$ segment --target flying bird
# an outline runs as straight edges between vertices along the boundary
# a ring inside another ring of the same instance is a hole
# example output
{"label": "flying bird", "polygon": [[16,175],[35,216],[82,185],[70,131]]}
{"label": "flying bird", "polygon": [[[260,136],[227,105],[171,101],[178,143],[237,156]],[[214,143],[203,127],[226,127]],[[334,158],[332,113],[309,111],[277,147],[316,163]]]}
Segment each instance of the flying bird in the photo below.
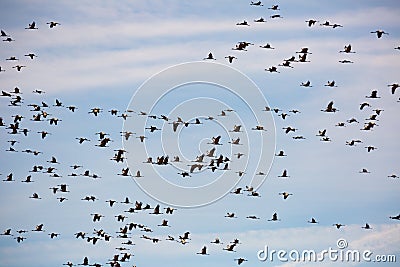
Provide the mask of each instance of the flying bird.
{"label": "flying bird", "polygon": [[199,252],[196,254],[203,255],[209,255],[207,252],[207,247],[205,246],[204,245],[200,252]]}
{"label": "flying bird", "polygon": [[344,226],[346,225],[344,225],[339,223],[336,223],[332,225],[334,226],[338,229],[339,229]]}
{"label": "flying bird", "polygon": [[277,213],[275,213],[271,216],[273,217],[267,221],[280,221],[280,219],[278,219],[278,217]]}
{"label": "flying bird", "polygon": [[366,222],[365,226],[360,227],[367,230],[372,229],[370,225],[367,223]]}
{"label": "flying bird", "polygon": [[324,110],[320,110],[324,112],[329,112],[329,113],[333,112],[333,113],[337,111],[338,111],[334,106],[333,108],[334,103],[335,102],[331,101]]}
{"label": "flying bird", "polygon": [[357,53],[353,51],[352,52],[352,47],[350,43],[349,45],[345,46],[344,45],[344,49],[338,52],[341,53]]}
{"label": "flying bird", "polygon": [[282,174],[277,177],[284,178],[286,178],[291,177],[287,175],[287,170],[285,169]]}
{"label": "flying bird", "polygon": [[242,258],[238,258],[234,260],[237,261],[238,265],[240,265],[244,262],[249,260]]}
{"label": "flying bird", "polygon": [[396,89],[400,87],[400,84],[396,83],[394,83],[387,86],[390,87],[391,87],[391,93],[394,94],[395,94]]}
{"label": "flying bird", "polygon": [[283,199],[287,199],[290,195],[294,195],[292,193],[284,192],[278,194],[283,196]]}
{"label": "flying bird", "polygon": [[45,23],[49,25],[49,28],[53,28],[57,26],[58,25],[62,25],[60,23],[52,21]]}
{"label": "flying bird", "polygon": [[36,24],[34,20],[33,22],[28,25],[29,26],[24,29],[34,30],[32,29],[38,29],[36,26]]}
{"label": "flying bird", "polygon": [[371,33],[375,33],[377,36],[377,38],[381,38],[384,34],[388,35],[390,34],[382,30],[376,30],[374,31],[369,32]]}
{"label": "flying bird", "polygon": [[319,21],[312,19],[310,19],[304,22],[307,22],[308,27],[311,27],[315,25],[315,23],[319,22]]}
{"label": "flying bird", "polygon": [[229,62],[229,63],[233,63],[233,59],[238,59],[234,56],[228,55],[230,56],[225,56],[225,58],[227,58]]}
{"label": "flying bird", "polygon": [[211,51],[206,58],[203,58],[203,60],[216,60],[213,55]]}
{"label": "flying bird", "polygon": [[262,2],[260,1],[255,2],[251,1],[250,5],[257,6],[263,6]]}

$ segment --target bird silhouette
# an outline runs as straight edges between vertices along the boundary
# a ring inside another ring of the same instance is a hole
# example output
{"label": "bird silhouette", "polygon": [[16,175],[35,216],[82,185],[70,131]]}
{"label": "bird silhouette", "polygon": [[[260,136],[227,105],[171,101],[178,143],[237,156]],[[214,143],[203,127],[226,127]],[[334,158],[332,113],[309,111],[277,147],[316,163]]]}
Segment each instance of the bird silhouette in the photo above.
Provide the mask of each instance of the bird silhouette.
{"label": "bird silhouette", "polygon": [[264,70],[267,71],[271,73],[276,72],[276,73],[280,73],[277,69],[277,67],[273,66],[267,69]]}
{"label": "bird silhouette", "polygon": [[233,249],[236,247],[236,243],[232,244],[228,244],[225,249],[224,247],[223,250],[225,250],[231,252],[237,252]]}
{"label": "bird silhouette", "polygon": [[207,247],[205,246],[204,245],[200,252],[199,252],[196,254],[203,255],[209,255],[207,252]]}
{"label": "bird silhouette", "polygon": [[13,68],[17,70],[19,73],[22,69],[23,68],[27,66],[24,65],[16,65],[11,68]]}
{"label": "bird silhouette", "polygon": [[287,199],[290,195],[294,195],[292,193],[282,192],[283,193],[279,193],[279,195],[282,195],[284,199]]}
{"label": "bird silhouette", "polygon": [[360,227],[367,230],[372,229],[368,223],[366,223],[365,226]]}
{"label": "bird silhouette", "polygon": [[381,38],[384,34],[388,35],[390,34],[382,30],[376,30],[374,31],[369,32],[371,33],[375,33],[377,36],[377,38]]}
{"label": "bird silhouette", "polygon": [[254,215],[249,215],[251,216],[246,216],[247,219],[259,220],[260,218]]}
{"label": "bird silhouette", "polygon": [[352,47],[350,43],[349,45],[345,46],[344,45],[344,49],[338,52],[341,53],[357,53],[353,51],[352,52]]}
{"label": "bird silhouette", "polygon": [[363,168],[360,172],[359,170],[359,173],[369,174],[370,173],[367,169]]}
{"label": "bird silhouette", "polygon": [[93,213],[95,214],[91,214],[93,217],[93,222],[100,221],[102,217],[103,217],[105,216],[97,213]]}
{"label": "bird silhouette", "polygon": [[24,56],[28,57],[33,60],[36,56],[37,58],[37,55],[33,53],[28,53],[30,54],[25,54]]}
{"label": "bird silhouette", "polygon": [[16,180],[13,180],[13,173],[9,173],[11,174],[7,175],[7,178],[2,181],[8,182],[12,182]]}
{"label": "bird silhouette", "polygon": [[216,238],[215,239],[215,240],[210,242],[210,243],[217,244],[223,244],[218,237]]}
{"label": "bird silhouette", "polygon": [[211,51],[206,58],[203,58],[203,60],[216,60],[213,55]]}
{"label": "bird silhouette", "polygon": [[3,30],[0,31],[1,32],[0,36],[3,37],[8,37],[9,35]]}
{"label": "bird silhouette", "polygon": [[334,103],[332,100],[323,111],[322,109],[321,111],[326,112],[333,112],[333,113],[337,111],[338,111],[334,106],[333,108]]}
{"label": "bird silhouette", "polygon": [[369,96],[366,96],[366,98],[370,98],[374,99],[379,98],[377,94],[379,92],[377,90],[373,90]]}
{"label": "bird silhouette", "polygon": [[300,86],[307,87],[312,87],[311,82],[309,81],[305,82],[304,83],[302,82]]}
{"label": "bird silhouette", "polygon": [[36,225],[35,227],[36,228],[31,231],[38,232],[44,232],[43,226],[45,225],[43,224],[38,224],[40,225]]}
{"label": "bird silhouette", "polygon": [[275,154],[275,156],[282,157],[287,156],[287,154],[286,156],[283,150],[280,150],[278,154]]}
{"label": "bird silhouette", "polygon": [[36,24],[34,20],[33,22],[28,25],[29,26],[24,29],[28,29],[31,30],[38,29],[36,26]]}
{"label": "bird silhouette", "polygon": [[286,178],[291,177],[287,175],[287,170],[285,169],[282,174],[277,177],[284,178]]}
{"label": "bird silhouette", "polygon": [[249,260],[242,258],[238,258],[234,260],[237,261],[238,265],[240,265],[244,262]]}
{"label": "bird silhouette", "polygon": [[236,23],[236,25],[241,26],[250,26],[246,20],[242,21],[244,22],[240,22]]}
{"label": "bird silhouette", "polygon": [[311,19],[304,22],[307,22],[308,27],[311,27],[315,25],[315,23],[320,22],[318,21],[313,19]]}
{"label": "bird silhouette", "polygon": [[377,148],[373,146],[369,146],[365,147],[367,150],[367,152],[370,152],[376,150]]}
{"label": "bird silhouette", "polygon": [[49,28],[53,28],[57,26],[58,25],[62,25],[60,23],[51,21],[52,22],[49,22],[45,23],[49,25]]}
{"label": "bird silhouette", "polygon": [[332,87],[338,87],[335,85],[335,81],[333,79],[332,81],[328,81],[327,84],[323,85],[325,86]]}
{"label": "bird silhouette", "polygon": [[400,214],[396,216],[391,216],[388,218],[395,220],[400,220]]}
{"label": "bird silhouette", "polygon": [[345,60],[340,60],[337,62],[345,64],[348,63],[354,63],[354,62],[349,60],[343,59]]}
{"label": "bird silhouette", "polygon": [[277,213],[275,213],[271,216],[273,217],[267,221],[280,221],[280,219],[278,219],[278,217]]}
{"label": "bird silhouette", "polygon": [[253,21],[259,23],[263,23],[267,21],[262,17],[261,17],[258,19],[253,20]]}
{"label": "bird silhouette", "polygon": [[275,15],[271,15],[270,17],[271,19],[280,18],[284,18],[279,14],[273,14]]}
{"label": "bird silhouette", "polygon": [[307,222],[310,223],[314,224],[318,223],[314,218],[311,218],[311,220]]}
{"label": "bird silhouette", "polygon": [[257,6],[263,6],[262,2],[260,1],[255,2],[251,1],[250,5]]}
{"label": "bird silhouette", "polygon": [[0,235],[5,235],[12,236],[11,231],[13,230],[11,229],[7,229],[1,234]]}
{"label": "bird silhouette", "polygon": [[230,56],[232,55],[224,57],[227,58],[229,62],[229,63],[233,63],[233,59],[238,59],[234,56]]}
{"label": "bird silhouette", "polygon": [[259,46],[259,47],[267,49],[276,49],[273,47],[268,43],[262,46]]}
{"label": "bird silhouette", "polygon": [[33,193],[33,195],[28,198],[37,199],[41,199],[37,193]]}
{"label": "bird silhouette", "polygon": [[339,229],[344,226],[346,225],[344,225],[339,223],[336,223],[332,225],[334,226],[338,229]]}
{"label": "bird silhouette", "polygon": [[227,218],[237,218],[235,215],[235,213],[229,213],[229,212],[224,216]]}
{"label": "bird silhouette", "polygon": [[400,84],[396,83],[394,83],[387,86],[390,87],[391,87],[391,93],[394,94],[395,94],[396,89],[400,87]]}
{"label": "bird silhouette", "polygon": [[135,173],[137,174],[132,177],[138,178],[145,177],[143,176],[142,176],[140,171],[139,170]]}

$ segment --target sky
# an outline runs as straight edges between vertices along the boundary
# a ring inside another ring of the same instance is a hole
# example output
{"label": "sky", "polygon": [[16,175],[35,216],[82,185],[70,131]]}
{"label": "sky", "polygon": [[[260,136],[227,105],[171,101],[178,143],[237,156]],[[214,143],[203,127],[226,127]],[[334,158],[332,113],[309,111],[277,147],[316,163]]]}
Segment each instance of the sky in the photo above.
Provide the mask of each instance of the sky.
{"label": "sky", "polygon": [[[238,257],[246,259],[242,266],[322,266],[318,263],[273,260],[260,261],[256,255],[262,249],[292,251],[338,249],[337,241],[344,238],[348,245],[344,250],[372,251],[374,255],[394,255],[400,260],[400,229],[398,221],[388,218],[399,215],[399,178],[389,178],[393,174],[400,176],[398,130],[399,90],[392,94],[390,85],[399,83],[400,31],[398,27],[400,7],[398,1],[262,1],[262,6],[250,5],[250,1],[69,1],[36,0],[34,4],[30,1],[2,1],[0,28],[15,41],[0,43],[1,91],[12,93],[17,86],[22,92],[20,106],[9,106],[17,94],[0,97],[0,116],[6,126],[0,126],[0,233],[10,229],[12,236],[0,235],[0,266],[62,266],[67,263],[82,264],[85,256],[91,264],[108,265],[115,254],[132,253],[129,262],[121,262],[121,266],[236,266]],[[229,170],[211,171],[208,167],[212,157],[205,156],[202,169],[184,178],[179,173],[188,172],[197,157],[214,148],[216,156],[229,157]],[[40,109],[61,120],[57,126],[31,120],[38,111],[32,111],[32,104],[42,105],[42,101],[49,105]],[[162,215],[149,214],[153,209],[127,213],[134,204],[123,204],[125,197],[154,207],[160,204]],[[112,237],[110,241],[100,240],[94,245],[85,239],[77,239],[74,234],[83,231],[87,237],[95,236],[92,229],[102,229]],[[325,266],[395,266],[396,263],[334,262],[327,259],[321,263]],[[126,238],[118,238],[118,231],[131,222],[147,226],[152,232],[133,229]],[[278,66],[304,48],[308,47],[307,62],[290,62],[291,67]],[[8,133],[16,115],[21,115],[20,129],[29,128],[28,135]],[[260,197],[228,193],[237,188],[253,185]],[[372,130],[360,130],[377,108],[382,110]],[[143,164],[149,156],[154,159],[169,155],[169,165]],[[54,168],[58,178],[42,172],[31,172],[34,165]],[[107,133],[110,141],[106,147],[99,147],[99,131]],[[186,244],[166,240],[170,234],[176,241],[188,230],[190,237]],[[126,149],[123,163],[111,160],[118,149]],[[240,241],[233,253],[222,249],[235,239]],[[232,50],[242,41],[253,43],[244,51]],[[69,192],[52,193],[51,188],[66,184]],[[189,125],[181,125],[173,132],[172,123],[179,117]],[[133,177],[139,169],[143,177],[138,178],[120,175],[125,167]],[[324,143],[317,134],[325,128],[330,141]],[[322,112],[332,100],[337,112]],[[120,135],[124,130],[135,133],[127,141]],[[340,53],[349,43],[355,53]],[[28,149],[43,152],[36,156],[21,151]],[[388,33],[379,38],[372,32],[380,29]],[[94,212],[103,215],[99,222],[92,222]],[[96,179],[80,175],[87,171],[100,177]],[[216,136],[221,136],[221,145],[210,144]],[[344,27],[319,26],[326,21]],[[142,235],[160,239],[158,243],[142,238]],[[305,21],[311,19],[319,21],[310,28]],[[94,107],[103,109],[97,116],[90,112]],[[175,207],[173,214],[165,214],[165,207]],[[44,232],[30,231],[42,223]],[[353,147],[345,144],[352,140],[362,140]],[[205,245],[209,255],[197,255]],[[38,29],[25,29],[34,20]],[[80,200],[87,196],[96,196],[96,201]],[[379,98],[365,98],[376,90]],[[265,126],[265,131],[251,130],[258,125]],[[265,107],[278,108],[279,112],[265,111]],[[284,192],[292,193],[286,200],[279,194]],[[63,103],[62,107],[54,107],[56,98]],[[241,132],[233,132],[234,125],[241,125]],[[146,128],[151,126],[161,129],[151,133]],[[296,128],[295,132],[285,133],[285,127]],[[123,222],[116,221],[118,215],[127,216]],[[22,183],[29,174],[34,182]],[[104,201],[117,200],[112,208]],[[280,221],[269,221],[276,212]],[[223,244],[210,243],[218,236]],[[49,28],[49,21],[59,22],[57,26]],[[168,220],[169,227],[161,227],[162,220]],[[211,52],[215,60],[203,60]],[[40,131],[51,133],[42,140]],[[277,66],[277,73],[264,70]],[[279,178],[286,169],[289,178]],[[4,181],[12,172],[14,181]],[[225,56],[236,56],[231,64]],[[26,238],[18,244],[15,238],[20,236]],[[334,79],[335,87],[324,86]],[[235,25],[246,20],[250,26]],[[15,65],[27,66],[17,72]],[[234,213],[236,218],[224,217],[228,213]],[[300,86],[309,80],[312,87]],[[79,144],[81,136],[90,140]],[[260,48],[269,43],[274,49]],[[145,135],[144,143],[139,141],[139,135]],[[179,156],[181,162],[173,162],[174,156]],[[378,148],[367,153],[367,146]],[[282,149],[285,157],[275,156]],[[42,199],[31,199],[35,192]],[[362,229],[367,222],[373,229]],[[272,5],[279,5],[279,10],[271,10]],[[27,53],[33,53],[38,57],[28,58]],[[262,17],[266,23],[253,22]],[[117,115],[111,115],[111,109],[118,110]],[[239,136],[239,145],[231,144]],[[82,165],[76,171],[69,166]],[[50,163],[52,156],[60,163]],[[59,233],[51,240],[49,233]],[[136,245],[121,244],[130,240]],[[345,225],[336,230],[335,223]],[[308,223],[313,217],[318,224]],[[361,103],[370,104],[360,110]],[[74,113],[67,106],[76,106]],[[282,18],[270,18],[277,13]],[[345,59],[354,63],[339,63]],[[159,118],[167,115],[168,122]],[[345,127],[335,126],[344,121]],[[59,203],[60,196],[68,199]],[[194,124],[197,117],[202,124]],[[365,168],[370,173],[359,173]],[[348,123],[354,117],[358,122]],[[284,120],[281,113],[289,114]],[[244,154],[239,160],[236,153]]]}

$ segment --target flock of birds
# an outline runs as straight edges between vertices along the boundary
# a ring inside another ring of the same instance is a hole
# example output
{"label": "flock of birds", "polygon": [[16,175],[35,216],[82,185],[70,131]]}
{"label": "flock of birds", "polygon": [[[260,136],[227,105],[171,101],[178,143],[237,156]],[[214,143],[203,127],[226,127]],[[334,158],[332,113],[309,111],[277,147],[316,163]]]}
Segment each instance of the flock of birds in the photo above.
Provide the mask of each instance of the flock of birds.
{"label": "flock of birds", "polygon": [[[163,237],[153,235],[157,227],[171,227],[170,218],[177,209],[173,207],[163,207],[159,204],[154,205],[137,200],[132,202],[127,196],[122,202],[114,199],[100,200],[94,195],[82,196],[81,201],[90,202],[104,201],[111,208],[120,205],[127,208],[114,216],[118,226],[117,231],[107,232],[100,228],[92,232],[82,231],[70,234],[93,245],[119,239],[119,246],[114,248],[119,251],[106,262],[99,263],[90,261],[85,255],[81,263],[73,263],[71,259],[62,264],[68,266],[103,266],[107,264],[113,267],[117,267],[129,261],[133,255],[130,251],[134,244],[133,237],[137,236],[154,244],[161,241],[176,242],[184,246],[191,241],[191,234],[188,230],[177,236],[170,235]],[[7,153],[27,153],[37,157],[45,152],[23,147],[23,137],[37,133],[42,141],[52,135],[50,127],[62,127],[63,120],[51,114],[57,114],[57,109],[67,109],[73,114],[79,108],[72,105],[66,105],[59,99],[55,99],[53,104],[44,102],[25,104],[22,90],[16,86],[12,91],[2,90],[0,99],[7,99],[9,108],[16,112],[24,107],[29,107],[29,114],[16,114],[9,118],[0,117],[0,126],[9,136]],[[211,148],[191,161],[187,169],[177,174],[188,180],[197,172],[207,169],[212,172],[219,171],[228,171],[235,172],[231,168],[235,161],[247,157],[240,151],[231,156],[217,153],[217,148],[222,145],[242,145],[240,137],[224,142],[219,134],[211,137],[208,144]],[[45,155],[47,160],[41,164],[34,165],[26,177],[19,181],[28,184],[35,182],[35,175],[44,174],[63,181],[48,187],[60,203],[68,201],[68,195],[73,188],[65,181],[65,176],[57,172],[57,167],[66,163],[59,162],[55,155]],[[109,109],[110,116],[127,120],[139,115],[170,124],[174,133],[180,127],[205,127],[206,121],[228,116],[234,110],[224,110],[203,120],[198,118],[185,122],[181,117],[174,120],[164,115],[155,115],[142,111],[127,110],[122,112],[116,109]],[[11,227],[3,230],[2,236],[13,238],[19,243],[28,242],[31,232],[47,234],[52,240],[60,237],[59,233],[47,230],[44,223],[32,226],[32,229],[15,229]],[[279,67],[292,68],[294,63],[309,63],[308,57],[312,53],[308,47],[301,47],[292,57],[283,60],[279,65],[266,68],[265,71],[279,73]],[[180,155],[161,155],[156,158],[150,157],[143,159],[143,164],[151,164],[161,166],[182,162]],[[143,144],[154,132],[163,130],[162,127],[152,125],[145,128],[143,134],[138,135],[131,131],[124,131],[119,134],[127,141],[134,136]],[[130,215],[136,213],[146,213],[150,216],[165,216],[154,227],[132,221]],[[76,164],[69,166],[71,172],[66,177],[87,177],[95,180],[102,177],[91,170],[85,170],[82,165]],[[360,131],[370,131],[379,126],[377,122],[384,109],[376,108],[370,116],[366,118]],[[100,131],[94,134],[99,137],[95,146],[99,149],[108,148],[113,140],[107,132]],[[125,167],[116,175],[138,179],[147,179],[146,174],[138,170],[131,171],[129,167]],[[246,195],[252,197],[262,197],[251,185],[245,188],[238,187],[231,191],[232,195]],[[261,107],[266,112],[271,112],[285,120],[289,116],[302,113],[298,110],[291,110],[286,113],[279,108]],[[128,152],[121,148],[114,150],[111,160],[124,164]],[[210,255],[208,246],[224,244],[218,237],[198,249],[197,255]],[[371,107],[370,100],[380,98],[377,90],[372,90],[370,94],[365,96],[366,101],[360,104],[360,111]],[[238,239],[226,242],[222,249],[228,252],[234,252],[241,243]],[[241,41],[231,49],[237,51],[246,51],[254,43]],[[321,112],[332,113],[340,112],[332,100],[327,105],[322,107]],[[321,129],[316,134],[322,142],[332,142],[325,129]],[[94,226],[103,220],[104,215],[97,212],[90,213]],[[105,112],[102,108],[94,107],[86,112],[96,117]],[[75,136],[77,145],[93,142],[89,137]],[[345,122],[337,122],[336,127],[344,127],[349,124],[360,123],[357,119],[351,118]],[[11,172],[2,179],[4,184],[16,182],[15,175]],[[28,123],[33,123],[43,126],[45,130],[33,132],[28,128]],[[1,30],[2,41],[11,43],[15,41],[6,31]],[[355,53],[350,43],[338,52],[349,55]],[[288,126],[283,128],[282,134],[289,135],[298,131],[296,127]],[[345,26],[335,23],[326,22],[320,23],[321,27],[341,28]],[[399,84],[390,82],[386,85],[391,89],[391,94],[395,95]],[[358,146],[363,140],[353,139],[346,142],[346,146]],[[42,199],[40,192],[33,192],[28,198],[37,201]],[[277,194],[286,200],[295,194],[284,191]],[[319,21],[314,19],[306,20],[306,27],[314,27]],[[34,20],[25,29],[30,31],[39,29]],[[389,33],[381,30],[371,31],[380,38]],[[240,265],[248,261],[245,257],[237,257],[233,259]],[[369,154],[379,148],[366,144],[365,149]],[[242,132],[241,125],[236,124],[230,132],[235,133]],[[228,220],[237,218],[235,212],[227,212],[225,216]],[[291,177],[286,169],[277,177],[285,179]],[[281,221],[276,211],[267,221]],[[26,65],[15,64],[11,68],[21,72]],[[33,61],[38,56],[34,53],[28,52],[24,55]],[[236,22],[237,27],[250,26],[249,21]],[[232,54],[224,57],[231,63],[238,58]],[[261,125],[257,125],[250,130],[259,131],[267,130]],[[61,23],[51,21],[46,24],[52,29]],[[12,62],[20,62],[16,56],[11,56],[5,60]],[[46,94],[44,90],[35,89],[32,94],[41,95]],[[301,140],[307,138],[302,135],[292,135],[293,140]],[[311,224],[319,224],[318,220],[312,216],[307,222]],[[270,16],[271,19],[284,19],[280,14],[275,13]],[[336,81],[328,81],[324,86],[337,87]],[[279,5],[273,5],[267,9],[274,11],[280,11]],[[211,52],[203,60],[217,60]],[[299,86],[312,87],[311,81],[304,81]],[[251,1],[250,5],[262,7],[264,3]],[[263,23],[267,20],[262,17],[254,20],[254,23]],[[240,178],[246,174],[245,170],[235,171]],[[259,216],[249,215],[245,219],[260,220]],[[275,49],[268,43],[259,47],[266,49]],[[274,155],[280,157],[288,156],[281,150]],[[338,229],[346,225],[336,222],[332,225]],[[362,228],[367,230],[374,229],[367,222]],[[400,220],[400,214],[388,217],[394,220]],[[394,179],[399,178],[396,174],[388,174],[388,178]],[[371,173],[366,169],[362,169],[358,173],[367,174]],[[338,61],[344,63],[355,63],[348,59]],[[9,71],[0,66],[0,72]],[[261,170],[258,175],[266,175]],[[6,190],[6,185],[2,185],[2,190]],[[28,99],[29,95],[24,92]]]}

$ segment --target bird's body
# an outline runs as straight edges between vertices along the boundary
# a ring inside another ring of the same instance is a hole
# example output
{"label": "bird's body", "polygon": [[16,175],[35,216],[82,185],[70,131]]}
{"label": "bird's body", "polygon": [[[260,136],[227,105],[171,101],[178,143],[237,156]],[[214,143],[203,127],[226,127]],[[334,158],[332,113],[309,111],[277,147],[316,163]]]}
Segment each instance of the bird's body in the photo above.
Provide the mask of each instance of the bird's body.
{"label": "bird's body", "polygon": [[57,26],[57,25],[61,25],[61,24],[57,22],[52,21],[50,22],[45,23],[49,25],[49,28],[53,28]]}
{"label": "bird's body", "polygon": [[338,87],[335,85],[335,81],[333,79],[332,81],[328,81],[327,84],[323,85],[325,86],[332,87]]}
{"label": "bird's body", "polygon": [[246,20],[242,21],[244,22],[240,22],[236,23],[236,25],[241,26],[250,26]]}
{"label": "bird's body", "polygon": [[19,73],[22,69],[22,68],[27,67],[23,65],[16,65],[11,68],[15,68]]}
{"label": "bird's body", "polygon": [[224,57],[227,58],[229,62],[229,63],[233,63],[233,59],[238,59],[234,56],[229,55],[229,56]]}
{"label": "bird's body", "polygon": [[307,222],[313,224],[319,223],[313,218],[311,218],[311,220]]}
{"label": "bird's body", "polygon": [[360,227],[367,230],[372,229],[370,225],[367,223],[366,222],[365,226]]}
{"label": "bird's body", "polygon": [[287,170],[285,169],[281,175],[277,177],[284,178],[286,178],[291,177],[287,175]]}
{"label": "bird's body", "polygon": [[278,217],[277,213],[275,213],[271,216],[273,217],[267,221],[280,221],[280,219],[278,219]]}
{"label": "bird's body", "polygon": [[344,45],[344,49],[338,52],[341,53],[354,53],[356,52],[352,51],[352,47],[350,43],[349,45],[345,46]]}
{"label": "bird's body", "polygon": [[244,262],[249,260],[243,258],[239,258],[234,260],[237,261],[238,265],[240,265]]}
{"label": "bird's body", "polygon": [[28,54],[23,55],[26,56],[30,58],[31,59],[33,59],[38,56],[33,53],[30,53]]}
{"label": "bird's body", "polygon": [[394,83],[387,86],[390,87],[391,87],[391,93],[394,94],[395,94],[396,89],[400,87],[400,84],[396,83]]}
{"label": "bird's body", "polygon": [[33,30],[39,29],[36,27],[36,22],[34,21],[28,25],[29,26],[24,29]]}
{"label": "bird's body", "polygon": [[262,2],[260,1],[255,2],[251,1],[250,5],[255,6],[263,6]]}
{"label": "bird's body", "polygon": [[276,49],[269,44],[268,42],[267,44],[266,44],[262,46],[260,46],[260,48],[271,49]]}
{"label": "bird's body", "polygon": [[333,107],[334,102],[332,101],[327,105],[326,109],[320,111],[326,112],[330,112],[329,113],[333,112],[333,113],[339,110],[337,110],[337,109]]}
{"label": "bird's body", "polygon": [[284,192],[278,194],[281,195],[282,195],[284,199],[287,199],[290,195],[294,195],[292,193]]}
{"label": "bird's body", "polygon": [[262,17],[258,18],[260,19],[255,19],[254,22],[261,23],[266,22],[266,20]]}
{"label": "bird's body", "polygon": [[378,95],[378,91],[377,90],[373,90],[369,96],[366,96],[366,98],[377,99],[375,98],[380,98]]}
{"label": "bird's body", "polygon": [[307,22],[308,27],[313,27],[311,26],[316,25],[314,24],[318,22],[319,21],[312,19],[310,19],[304,22]]}
{"label": "bird's body", "polygon": [[377,38],[381,38],[384,34],[388,35],[390,34],[382,30],[377,30],[375,31],[371,31],[371,33],[375,33],[377,36]]}
{"label": "bird's body", "polygon": [[203,60],[216,60],[213,55],[211,51],[206,58],[203,58]]}
{"label": "bird's body", "polygon": [[309,80],[307,82],[303,82],[299,85],[301,86],[306,87],[312,87],[311,82]]}
{"label": "bird's body", "polygon": [[201,251],[196,254],[203,255],[209,255],[207,252],[207,248],[205,245],[201,250]]}
{"label": "bird's body", "polygon": [[227,218],[237,218],[235,215],[235,213],[229,213],[229,212],[224,216]]}
{"label": "bird's body", "polygon": [[273,72],[280,73],[277,69],[277,67],[273,66],[267,69],[264,70],[267,71],[271,73]]}
{"label": "bird's body", "polygon": [[334,226],[338,229],[339,229],[344,226],[346,225],[344,225],[339,223],[336,223],[332,225]]}

